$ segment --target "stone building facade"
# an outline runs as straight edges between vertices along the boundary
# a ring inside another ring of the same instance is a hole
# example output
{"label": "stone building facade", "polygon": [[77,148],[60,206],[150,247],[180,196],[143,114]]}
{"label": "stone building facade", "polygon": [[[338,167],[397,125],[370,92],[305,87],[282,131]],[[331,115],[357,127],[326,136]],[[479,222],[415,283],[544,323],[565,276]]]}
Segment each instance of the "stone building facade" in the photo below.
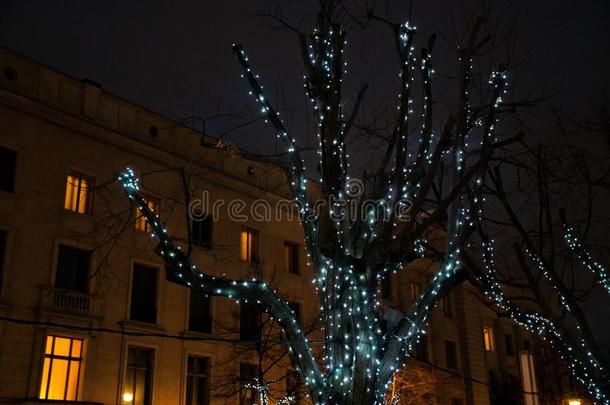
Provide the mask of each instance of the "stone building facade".
{"label": "stone building facade", "polygon": [[[227,299],[192,296],[186,289],[166,281],[146,225],[131,208],[115,176],[127,166],[137,169],[151,207],[160,213],[171,234],[184,240],[191,226],[195,263],[212,274],[246,277],[255,274],[266,278],[295,305],[303,323],[314,329],[318,309],[298,221],[273,215],[261,222],[245,214],[243,221],[228,220],[228,205],[215,206],[214,202],[239,200],[249,207],[256,201],[268,201],[273,208],[286,197],[285,180],[279,169],[243,159],[225,148],[218,148],[216,140],[111,94],[90,81],[75,79],[5,49],[0,54],[0,402],[33,404],[56,400],[60,403],[124,404],[162,404],[251,403],[255,393],[242,383],[275,360],[264,378],[274,382],[270,392],[274,404],[299,383],[284,353],[266,354],[266,347],[250,347],[243,339],[260,336],[261,319],[252,309]],[[513,395],[516,403],[537,404],[523,392],[524,380],[532,377],[519,360],[528,358],[532,338],[481,305],[467,284],[455,289],[432,316],[427,340],[418,347],[413,374],[400,373],[394,381],[393,392],[402,398],[401,403],[490,404],[490,395]],[[422,264],[422,271],[394,276],[395,311],[404,311],[430,274]],[[194,208],[212,214],[213,220],[186,221],[181,167],[187,175]],[[267,342],[277,350],[277,339],[272,337]]]}

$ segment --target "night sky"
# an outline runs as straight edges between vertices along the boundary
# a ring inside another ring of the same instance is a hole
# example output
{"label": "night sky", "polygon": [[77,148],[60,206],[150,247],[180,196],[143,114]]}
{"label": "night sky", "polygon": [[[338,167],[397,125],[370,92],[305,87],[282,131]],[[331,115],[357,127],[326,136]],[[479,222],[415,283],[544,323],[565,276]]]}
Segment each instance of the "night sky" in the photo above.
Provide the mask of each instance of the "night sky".
{"label": "night sky", "polygon": [[[206,118],[219,112],[240,111],[246,106],[252,107],[246,83],[239,79],[239,68],[231,53],[231,44],[237,41],[244,44],[269,93],[302,143],[312,143],[313,138],[301,123],[305,104],[302,89],[302,71],[294,38],[286,31],[278,32],[271,29],[266,21],[253,15],[267,10],[267,5],[278,2],[233,0],[219,2],[195,1],[170,2],[166,1],[5,1],[0,2],[0,45],[79,78],[87,78],[101,84],[104,89],[174,119],[196,116]],[[513,62],[513,94],[523,94],[534,90],[556,95],[550,103],[571,112],[601,98],[610,85],[610,45],[607,26],[610,19],[610,5],[604,1],[496,1],[492,4],[499,10],[508,9],[510,15],[517,15],[517,52]],[[389,35],[381,26],[366,35],[358,33],[348,38],[349,89],[354,95],[361,83],[370,83],[368,107],[385,103],[396,94],[396,61]],[[421,45],[431,31],[449,32],[447,2],[439,0],[414,0],[412,21],[418,25]],[[269,137],[256,126],[228,134],[229,139],[249,148],[265,150],[276,138],[268,131]],[[313,1],[279,1],[289,21],[302,22],[304,31],[309,28],[315,9]],[[379,10],[395,21],[407,20],[408,1],[379,1]],[[440,72],[453,66],[453,49],[441,38],[437,43],[436,67]],[[232,124],[216,119],[208,122],[207,131],[219,137]],[[480,9],[483,0],[465,2],[473,9]],[[460,20],[456,2],[451,2],[456,20]]]}
{"label": "night sky", "polygon": [[[313,138],[303,123],[305,100],[302,89],[302,72],[295,39],[288,32],[272,30],[264,20],[252,15],[266,9],[266,1],[239,0],[211,1],[53,1],[0,1],[0,45],[78,78],[87,78],[98,83],[106,90],[178,121],[189,116],[210,117],[218,112],[241,111],[245,106],[254,107],[245,82],[241,80],[239,67],[231,53],[231,43],[238,42],[244,44],[269,93],[300,141],[312,144]],[[556,95],[547,105],[569,111],[583,111],[587,105],[603,99],[610,86],[610,1],[533,0],[520,2],[493,0],[498,9],[507,8],[518,17],[513,93],[519,96],[540,90]],[[370,83],[367,107],[371,111],[395,96],[397,68],[390,35],[379,27],[371,33],[356,32],[348,47],[349,76],[348,93],[354,94],[362,83]],[[447,31],[449,24],[446,2],[439,0],[414,0],[412,21],[421,28],[423,40],[430,31]],[[274,147],[275,135],[261,126],[249,126],[226,136],[231,140],[253,151],[269,151]],[[303,31],[308,29],[315,11],[315,1],[282,1],[287,20],[303,22]],[[436,66],[441,73],[452,64],[451,47],[441,37],[437,46],[439,55]],[[388,1],[388,15],[395,21],[406,20],[409,1]],[[208,122],[207,131],[219,137],[230,124],[217,120]],[[469,0],[470,7],[480,5],[484,2]]]}

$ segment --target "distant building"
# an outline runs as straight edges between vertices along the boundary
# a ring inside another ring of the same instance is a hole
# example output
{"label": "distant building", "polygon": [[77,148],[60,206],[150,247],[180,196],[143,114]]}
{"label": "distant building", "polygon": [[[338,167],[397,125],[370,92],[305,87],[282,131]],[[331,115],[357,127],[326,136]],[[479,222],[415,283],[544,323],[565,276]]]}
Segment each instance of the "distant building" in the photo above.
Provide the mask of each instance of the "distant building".
{"label": "distant building", "polygon": [[[258,200],[274,203],[286,198],[285,179],[278,168],[250,162],[223,148],[214,148],[216,140],[108,93],[94,83],[75,79],[6,50],[0,51],[0,401],[22,404],[54,403],[111,404],[163,404],[252,403],[258,396],[246,382],[270,361],[244,349],[241,341],[260,337],[259,314],[250,307],[226,299],[202,297],[165,280],[163,262],[156,256],[147,224],[131,208],[115,178],[127,165],[140,171],[150,207],[167,221],[170,234],[185,237],[190,225],[196,263],[208,273],[244,277],[257,273],[270,278],[277,289],[292,301],[304,324],[312,324],[318,309],[299,224],[284,218],[255,221],[248,215],[243,223],[227,219],[226,205],[214,212],[213,202],[240,199],[249,205]],[[396,376],[392,390],[404,403],[459,404],[483,404],[496,403],[537,404],[535,374],[531,357],[532,338],[506,319],[499,319],[479,302],[466,284],[452,291],[432,316],[428,335],[417,348],[413,368]],[[418,277],[406,273],[394,277],[391,286],[399,297],[394,308],[399,314],[420,290],[429,273],[422,271]],[[186,223],[179,167],[191,174],[192,198],[209,201],[194,209],[217,217]],[[299,383],[285,356],[268,372],[275,380],[272,403]]]}

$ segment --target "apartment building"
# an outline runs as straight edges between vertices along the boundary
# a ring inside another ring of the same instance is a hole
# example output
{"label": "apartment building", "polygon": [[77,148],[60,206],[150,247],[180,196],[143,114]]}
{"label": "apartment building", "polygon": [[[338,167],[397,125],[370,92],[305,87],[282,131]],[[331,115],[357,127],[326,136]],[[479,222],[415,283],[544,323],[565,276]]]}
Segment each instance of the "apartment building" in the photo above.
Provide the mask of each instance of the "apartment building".
{"label": "apartment building", "polygon": [[[243,220],[230,219],[226,202],[238,200],[250,207],[256,201],[268,201],[273,208],[287,197],[284,178],[279,169],[243,159],[225,148],[215,148],[216,140],[109,93],[90,81],[76,79],[6,50],[0,50],[0,401],[25,404],[45,403],[120,404],[249,404],[256,400],[256,392],[248,382],[266,368],[272,404],[294,392],[294,403],[306,403],[298,391],[298,378],[283,352],[275,353],[272,360],[263,347],[252,347],[246,342],[259,339],[266,324],[253,308],[227,299],[200,296],[165,280],[163,263],[155,253],[147,223],[132,209],[115,177],[128,165],[139,173],[149,206],[167,223],[168,232],[184,243],[190,230],[195,262],[208,273],[236,277],[260,276],[268,279],[293,305],[304,325],[314,325],[318,308],[298,222],[275,214],[261,222],[244,213]],[[532,337],[482,305],[467,284],[453,291],[433,313],[426,339],[420,343],[410,371],[397,375],[392,391],[403,398],[401,403],[488,404],[499,395],[513,395],[514,403],[537,404],[535,375],[531,355]],[[395,310],[404,313],[431,273],[425,270],[394,276]],[[183,174],[187,174],[192,209],[202,217],[186,220]]]}

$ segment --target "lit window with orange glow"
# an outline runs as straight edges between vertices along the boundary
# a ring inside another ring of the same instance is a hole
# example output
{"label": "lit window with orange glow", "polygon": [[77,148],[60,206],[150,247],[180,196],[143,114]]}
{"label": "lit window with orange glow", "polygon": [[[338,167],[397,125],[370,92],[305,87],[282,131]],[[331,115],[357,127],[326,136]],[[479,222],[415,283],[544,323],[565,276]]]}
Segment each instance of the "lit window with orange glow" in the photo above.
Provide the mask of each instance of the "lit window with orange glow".
{"label": "lit window with orange glow", "polygon": [[494,351],[494,342],[493,331],[491,327],[484,327],[483,329],[484,341],[484,347],[486,351]]}
{"label": "lit window with orange glow", "polygon": [[80,213],[89,213],[91,212],[93,196],[93,178],[77,173],[72,173],[67,176],[65,200],[64,208],[67,210],[74,211]]}
{"label": "lit window with orange glow", "polygon": [[45,350],[39,399],[53,400],[76,401],[78,397],[79,378],[81,373],[82,359],[83,340],[81,339],[49,335],[46,338]]}
{"label": "lit window with orange glow", "polygon": [[[146,219],[142,213],[139,208],[136,208],[136,219],[135,226],[136,230],[145,232],[149,232],[152,230]],[[158,217],[160,212],[160,203],[159,199],[154,198],[150,197],[143,197],[149,209]]]}
{"label": "lit window with orange glow", "polygon": [[258,234],[255,230],[248,228],[243,227],[241,231],[241,260],[251,263],[257,261],[257,256]]}

